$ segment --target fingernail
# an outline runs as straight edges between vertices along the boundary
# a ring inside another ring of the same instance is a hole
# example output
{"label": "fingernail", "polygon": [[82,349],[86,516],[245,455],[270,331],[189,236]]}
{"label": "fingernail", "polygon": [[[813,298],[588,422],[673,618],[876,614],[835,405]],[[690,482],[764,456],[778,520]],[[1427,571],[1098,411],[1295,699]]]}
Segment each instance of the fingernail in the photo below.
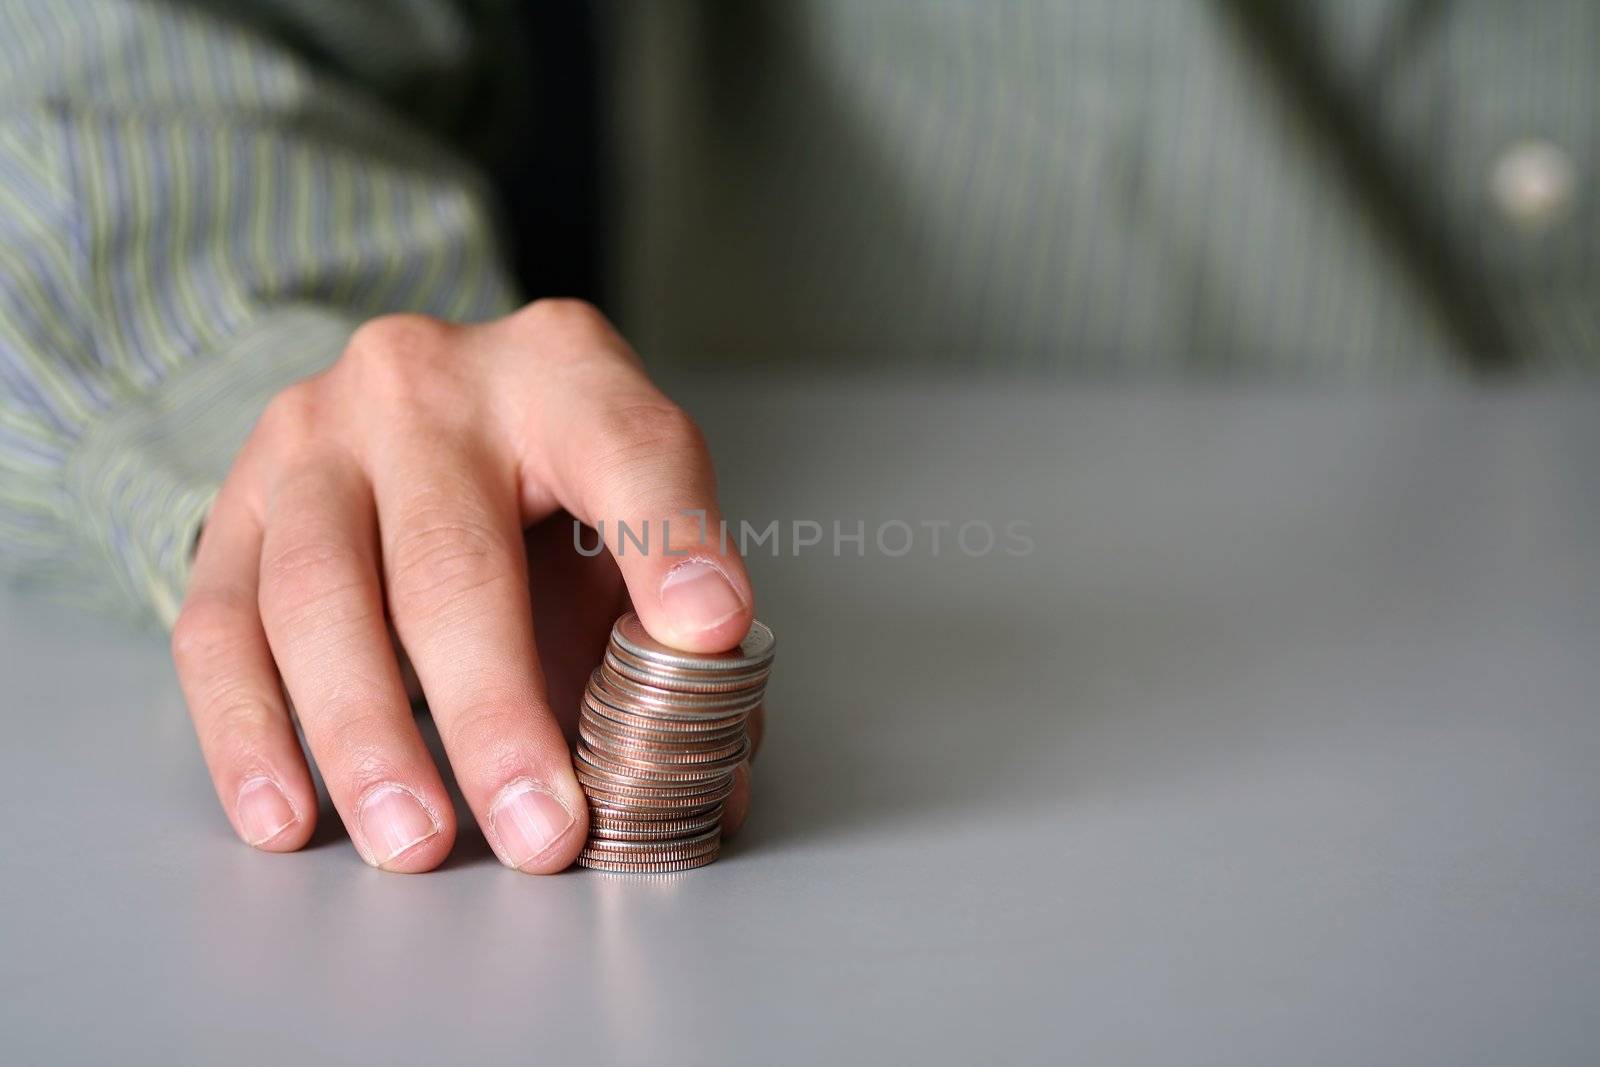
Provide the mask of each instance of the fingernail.
{"label": "fingernail", "polygon": [[372,790],[359,806],[358,822],[372,862],[381,867],[416,845],[438,833],[439,827],[415,795],[401,785],[385,785]]}
{"label": "fingernail", "polygon": [[664,578],[661,588],[661,602],[678,626],[687,632],[700,632],[714,627],[746,607],[745,602],[722,571],[711,563],[700,560],[690,560],[675,567]]}
{"label": "fingernail", "polygon": [[241,786],[236,801],[237,816],[246,841],[250,846],[258,846],[273,839],[299,819],[278,784],[264,775],[246,780]]}
{"label": "fingernail", "polygon": [[523,779],[507,785],[490,809],[490,821],[501,846],[502,858],[512,866],[520,869],[538,858],[562,837],[574,822],[573,816],[557,799],[531,780]]}

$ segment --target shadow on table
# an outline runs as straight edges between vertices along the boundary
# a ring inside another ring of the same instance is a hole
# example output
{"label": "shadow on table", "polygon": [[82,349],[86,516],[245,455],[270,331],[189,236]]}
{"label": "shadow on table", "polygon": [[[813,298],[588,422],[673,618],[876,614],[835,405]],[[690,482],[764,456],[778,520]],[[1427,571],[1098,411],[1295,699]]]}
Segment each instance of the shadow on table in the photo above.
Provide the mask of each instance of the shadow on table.
{"label": "shadow on table", "polygon": [[848,616],[848,624],[830,626],[789,619],[770,696],[767,740],[755,770],[753,815],[735,850],[758,853],[950,822],[1065,817],[1084,804],[1137,802],[1249,772],[1258,735],[1285,728],[1283,710],[1252,688],[1276,658],[1292,657],[1317,635],[1291,619],[1270,627],[1217,617],[1216,606],[1203,598],[1130,596],[1085,590],[1064,602],[1045,594],[1021,605],[996,595],[984,607],[965,600],[957,617],[937,604],[815,604],[816,618]]}
{"label": "shadow on table", "polygon": [[1066,797],[1073,785],[1063,777],[1036,770],[1067,745],[1073,726],[1073,670],[1060,629],[1040,630],[998,604],[991,611],[965,611],[958,622],[938,611],[852,610],[848,627],[790,625],[769,699],[767,740],[755,768],[754,815],[737,848],[748,853],[938,820],[957,812],[975,816],[1019,803],[1054,803]]}

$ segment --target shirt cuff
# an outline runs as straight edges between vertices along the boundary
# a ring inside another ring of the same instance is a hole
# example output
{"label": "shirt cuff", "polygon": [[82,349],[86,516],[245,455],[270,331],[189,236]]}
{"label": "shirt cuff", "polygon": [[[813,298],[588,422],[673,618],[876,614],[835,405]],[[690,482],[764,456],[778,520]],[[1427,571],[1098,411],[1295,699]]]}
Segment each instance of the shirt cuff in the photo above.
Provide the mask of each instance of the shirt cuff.
{"label": "shirt cuff", "polygon": [[127,604],[172,626],[187,584],[194,541],[224,476],[267,403],[284,388],[329,366],[342,352],[358,321],[341,311],[309,305],[279,308],[234,334],[225,347],[174,372],[157,387],[108,412],[81,441],[64,472],[74,527],[86,541],[82,548],[107,566],[93,568]]}

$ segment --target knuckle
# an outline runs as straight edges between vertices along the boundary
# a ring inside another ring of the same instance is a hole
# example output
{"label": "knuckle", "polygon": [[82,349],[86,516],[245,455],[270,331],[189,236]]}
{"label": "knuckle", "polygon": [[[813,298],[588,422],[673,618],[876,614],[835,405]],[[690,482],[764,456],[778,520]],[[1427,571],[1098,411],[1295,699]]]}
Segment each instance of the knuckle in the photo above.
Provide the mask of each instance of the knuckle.
{"label": "knuckle", "polygon": [[459,597],[508,579],[514,571],[507,549],[487,524],[470,518],[425,518],[407,525],[396,537],[388,553],[391,592],[401,610],[412,609]]}
{"label": "knuckle", "polygon": [[253,605],[233,596],[213,593],[189,598],[184,604],[174,624],[170,640],[171,654],[180,671],[187,671],[211,662],[237,645],[248,624]]}
{"label": "knuckle", "polygon": [[399,744],[394,718],[367,704],[346,700],[339,700],[321,711],[328,721],[327,731],[330,756],[335,753],[346,769],[357,777],[382,780],[395,765],[392,754]]}
{"label": "knuckle", "polygon": [[257,432],[275,441],[288,441],[305,439],[313,436],[319,423],[319,398],[314,379],[307,379],[295,383],[276,394],[267,405],[257,423]]}
{"label": "knuckle", "polygon": [[684,410],[664,399],[614,407],[604,413],[596,430],[599,444],[598,453],[606,463],[623,462],[646,455],[702,455],[705,451],[705,441],[700,428]]}
{"label": "knuckle", "polygon": [[261,571],[260,604],[263,613],[291,621],[316,612],[327,604],[362,586],[365,563],[352,545],[331,540],[297,539],[280,548],[275,548],[263,555]]}
{"label": "knuckle", "polygon": [[637,366],[637,359],[603,313],[588,301],[572,298],[544,298],[531,303],[505,320],[513,335],[519,337],[521,349],[536,354],[540,364],[549,370],[579,372],[587,369],[612,365],[619,359]]}
{"label": "knuckle", "polygon": [[[386,709],[381,702],[343,697],[318,710],[314,720],[306,720],[314,757],[323,768],[330,788],[336,796],[343,794],[354,804],[371,789],[382,784],[415,780],[417,768],[414,746],[419,743],[407,733],[414,733],[408,719]],[[448,829],[447,812],[434,812]]]}
{"label": "knuckle", "polygon": [[518,317],[542,328],[568,333],[582,334],[609,333],[611,328],[604,314],[590,302],[578,298],[560,297],[549,297],[535,300],[518,313]]}
{"label": "knuckle", "polygon": [[477,772],[489,777],[509,777],[525,765],[523,741],[527,732],[528,712],[525,701],[519,702],[512,698],[500,699],[480,694],[468,707],[451,716],[447,746],[453,751],[470,754]]}
{"label": "knuckle", "polygon": [[420,314],[410,313],[393,313],[368,320],[353,331],[346,348],[346,356],[358,360],[371,359],[386,363],[397,358],[426,353],[437,345],[451,327],[444,321]]}
{"label": "knuckle", "polygon": [[199,716],[202,748],[211,753],[232,753],[237,760],[246,758],[258,748],[260,741],[278,726],[282,717],[282,711],[240,688],[229,687],[214,694]]}
{"label": "knuckle", "polygon": [[427,400],[433,390],[431,382],[447,347],[447,340],[454,327],[440,320],[417,314],[404,313],[387,315],[367,321],[353,332],[341,360],[342,369],[353,378],[357,395],[371,395],[406,406],[415,406]]}

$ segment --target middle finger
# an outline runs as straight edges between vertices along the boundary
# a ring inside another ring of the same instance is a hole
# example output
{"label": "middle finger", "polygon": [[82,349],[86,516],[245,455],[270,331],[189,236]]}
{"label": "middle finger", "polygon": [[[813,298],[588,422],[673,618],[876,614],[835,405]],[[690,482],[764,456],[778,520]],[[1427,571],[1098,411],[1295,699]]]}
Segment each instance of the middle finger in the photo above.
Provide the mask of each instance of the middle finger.
{"label": "middle finger", "polygon": [[500,859],[509,866],[532,873],[553,873],[571,864],[587,833],[586,802],[573,772],[566,741],[550,709],[536,648],[514,471],[450,428],[412,425],[385,442],[373,467],[387,585],[396,629],[417,672],[463,794]]}

